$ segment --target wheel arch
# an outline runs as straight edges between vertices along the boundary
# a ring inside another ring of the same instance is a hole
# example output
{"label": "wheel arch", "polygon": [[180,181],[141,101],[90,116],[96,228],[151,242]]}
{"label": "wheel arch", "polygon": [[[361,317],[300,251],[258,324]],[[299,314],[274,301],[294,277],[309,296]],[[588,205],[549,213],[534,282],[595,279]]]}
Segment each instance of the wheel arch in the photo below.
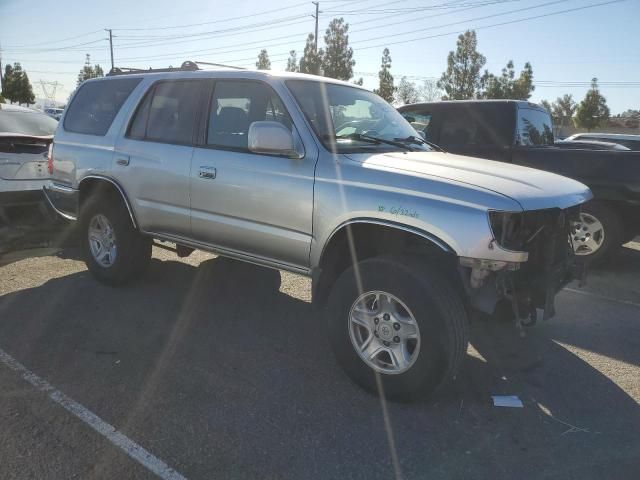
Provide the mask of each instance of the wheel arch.
{"label": "wheel arch", "polygon": [[446,270],[457,286],[462,286],[456,267],[457,254],[452,247],[435,235],[417,228],[388,221],[371,218],[354,218],[344,222],[334,229],[323,246],[317,266],[312,270],[312,298],[314,305],[323,305],[333,282],[344,270],[357,261],[383,254],[413,254],[430,259],[440,268]]}
{"label": "wheel arch", "polygon": [[80,193],[79,202],[80,212],[82,209],[83,203],[92,195],[96,194],[100,195],[112,193],[120,197],[126,207],[133,226],[137,230],[138,226],[133,209],[126,194],[123,189],[116,180],[105,176],[97,175],[87,175],[79,182],[78,189]]}

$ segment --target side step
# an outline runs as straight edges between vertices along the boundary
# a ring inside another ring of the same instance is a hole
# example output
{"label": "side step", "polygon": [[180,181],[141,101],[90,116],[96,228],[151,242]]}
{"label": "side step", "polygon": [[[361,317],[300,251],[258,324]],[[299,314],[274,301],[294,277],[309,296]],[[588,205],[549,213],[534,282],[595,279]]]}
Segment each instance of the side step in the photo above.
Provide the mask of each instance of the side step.
{"label": "side step", "polygon": [[154,240],[153,245],[159,248],[176,253],[178,257],[183,258],[187,257],[196,250],[195,249],[187,246],[177,244],[173,247],[164,243]]}

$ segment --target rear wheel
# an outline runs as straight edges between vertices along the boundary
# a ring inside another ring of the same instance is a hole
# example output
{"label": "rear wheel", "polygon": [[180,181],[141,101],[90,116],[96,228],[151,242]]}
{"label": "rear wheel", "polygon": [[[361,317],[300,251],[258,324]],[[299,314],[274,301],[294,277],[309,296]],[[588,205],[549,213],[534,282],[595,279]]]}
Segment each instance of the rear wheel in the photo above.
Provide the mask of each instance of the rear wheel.
{"label": "rear wheel", "polygon": [[582,207],[579,222],[574,223],[572,231],[572,239],[575,253],[579,260],[591,262],[601,262],[624,243],[623,227],[621,218],[609,205],[592,201]]}
{"label": "rear wheel", "polygon": [[80,219],[81,226],[83,251],[86,265],[93,275],[100,281],[109,285],[118,285],[126,283],[143,273],[149,263],[151,256],[151,239],[143,236],[133,227],[128,211],[120,199],[114,196],[102,196],[89,199],[82,211]]}
{"label": "rear wheel", "polygon": [[387,398],[405,401],[428,396],[457,373],[466,354],[468,330],[466,313],[459,294],[442,275],[428,269],[417,267],[415,262],[405,258],[379,257],[363,261],[345,271],[337,280],[329,296],[326,312],[330,341],[338,362],[353,381],[371,392],[379,393],[379,385]]}

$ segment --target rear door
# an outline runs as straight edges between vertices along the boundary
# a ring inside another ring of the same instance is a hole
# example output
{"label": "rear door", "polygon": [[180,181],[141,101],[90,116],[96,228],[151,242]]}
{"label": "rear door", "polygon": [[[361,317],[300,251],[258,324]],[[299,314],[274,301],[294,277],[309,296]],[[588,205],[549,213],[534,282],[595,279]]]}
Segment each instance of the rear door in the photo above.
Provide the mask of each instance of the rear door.
{"label": "rear door", "polygon": [[310,154],[299,160],[273,155],[258,154],[248,151],[247,136],[250,124],[255,121],[267,120],[280,122],[292,131],[299,144],[299,136],[288,112],[278,94],[267,83],[245,80],[218,80],[215,84],[209,103],[209,112],[205,117],[204,140],[195,150],[192,162],[191,181],[192,232],[195,239],[231,253],[235,252],[296,267],[308,267],[312,228],[313,187],[316,156]]}
{"label": "rear door", "polygon": [[113,173],[129,196],[141,228],[148,232],[188,237],[190,232],[189,212],[190,208],[189,181],[194,138],[198,117],[209,82],[205,79],[160,80],[151,86],[139,104],[123,136],[117,141],[114,158]]}
{"label": "rear door", "polygon": [[439,125],[438,133],[440,138],[435,142],[446,151],[457,154],[494,160],[505,161],[510,161],[510,151],[513,140],[514,106],[508,103],[497,103],[463,102],[459,104],[451,103],[443,104],[439,112],[440,118],[431,120]]}

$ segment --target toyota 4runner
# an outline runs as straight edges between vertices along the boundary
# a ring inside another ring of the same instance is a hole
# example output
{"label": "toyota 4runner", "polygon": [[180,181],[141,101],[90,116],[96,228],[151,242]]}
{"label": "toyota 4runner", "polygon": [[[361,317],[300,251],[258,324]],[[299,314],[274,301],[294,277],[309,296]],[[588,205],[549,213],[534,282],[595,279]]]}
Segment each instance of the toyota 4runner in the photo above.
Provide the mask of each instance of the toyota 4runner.
{"label": "toyota 4runner", "polygon": [[499,305],[509,305],[519,325],[552,316],[554,295],[572,278],[571,222],[579,216],[580,204],[592,198],[588,188],[575,180],[530,168],[448,154],[428,144],[398,112],[371,91],[340,81],[301,74],[235,70],[195,71],[187,66],[173,71],[130,73],[115,71],[105,78],[86,81],[75,93],[59,124],[49,162],[53,181],[44,190],[53,207],[67,219],[78,219],[87,267],[102,282],[118,286],[138,276],[150,262],[152,241],[172,242],[181,257],[197,249],[311,277],[313,300],[326,319],[330,341],[339,363],[354,381],[372,391],[381,388],[388,398],[411,399],[431,393],[457,373],[467,350],[468,318],[472,310],[493,313]]}

